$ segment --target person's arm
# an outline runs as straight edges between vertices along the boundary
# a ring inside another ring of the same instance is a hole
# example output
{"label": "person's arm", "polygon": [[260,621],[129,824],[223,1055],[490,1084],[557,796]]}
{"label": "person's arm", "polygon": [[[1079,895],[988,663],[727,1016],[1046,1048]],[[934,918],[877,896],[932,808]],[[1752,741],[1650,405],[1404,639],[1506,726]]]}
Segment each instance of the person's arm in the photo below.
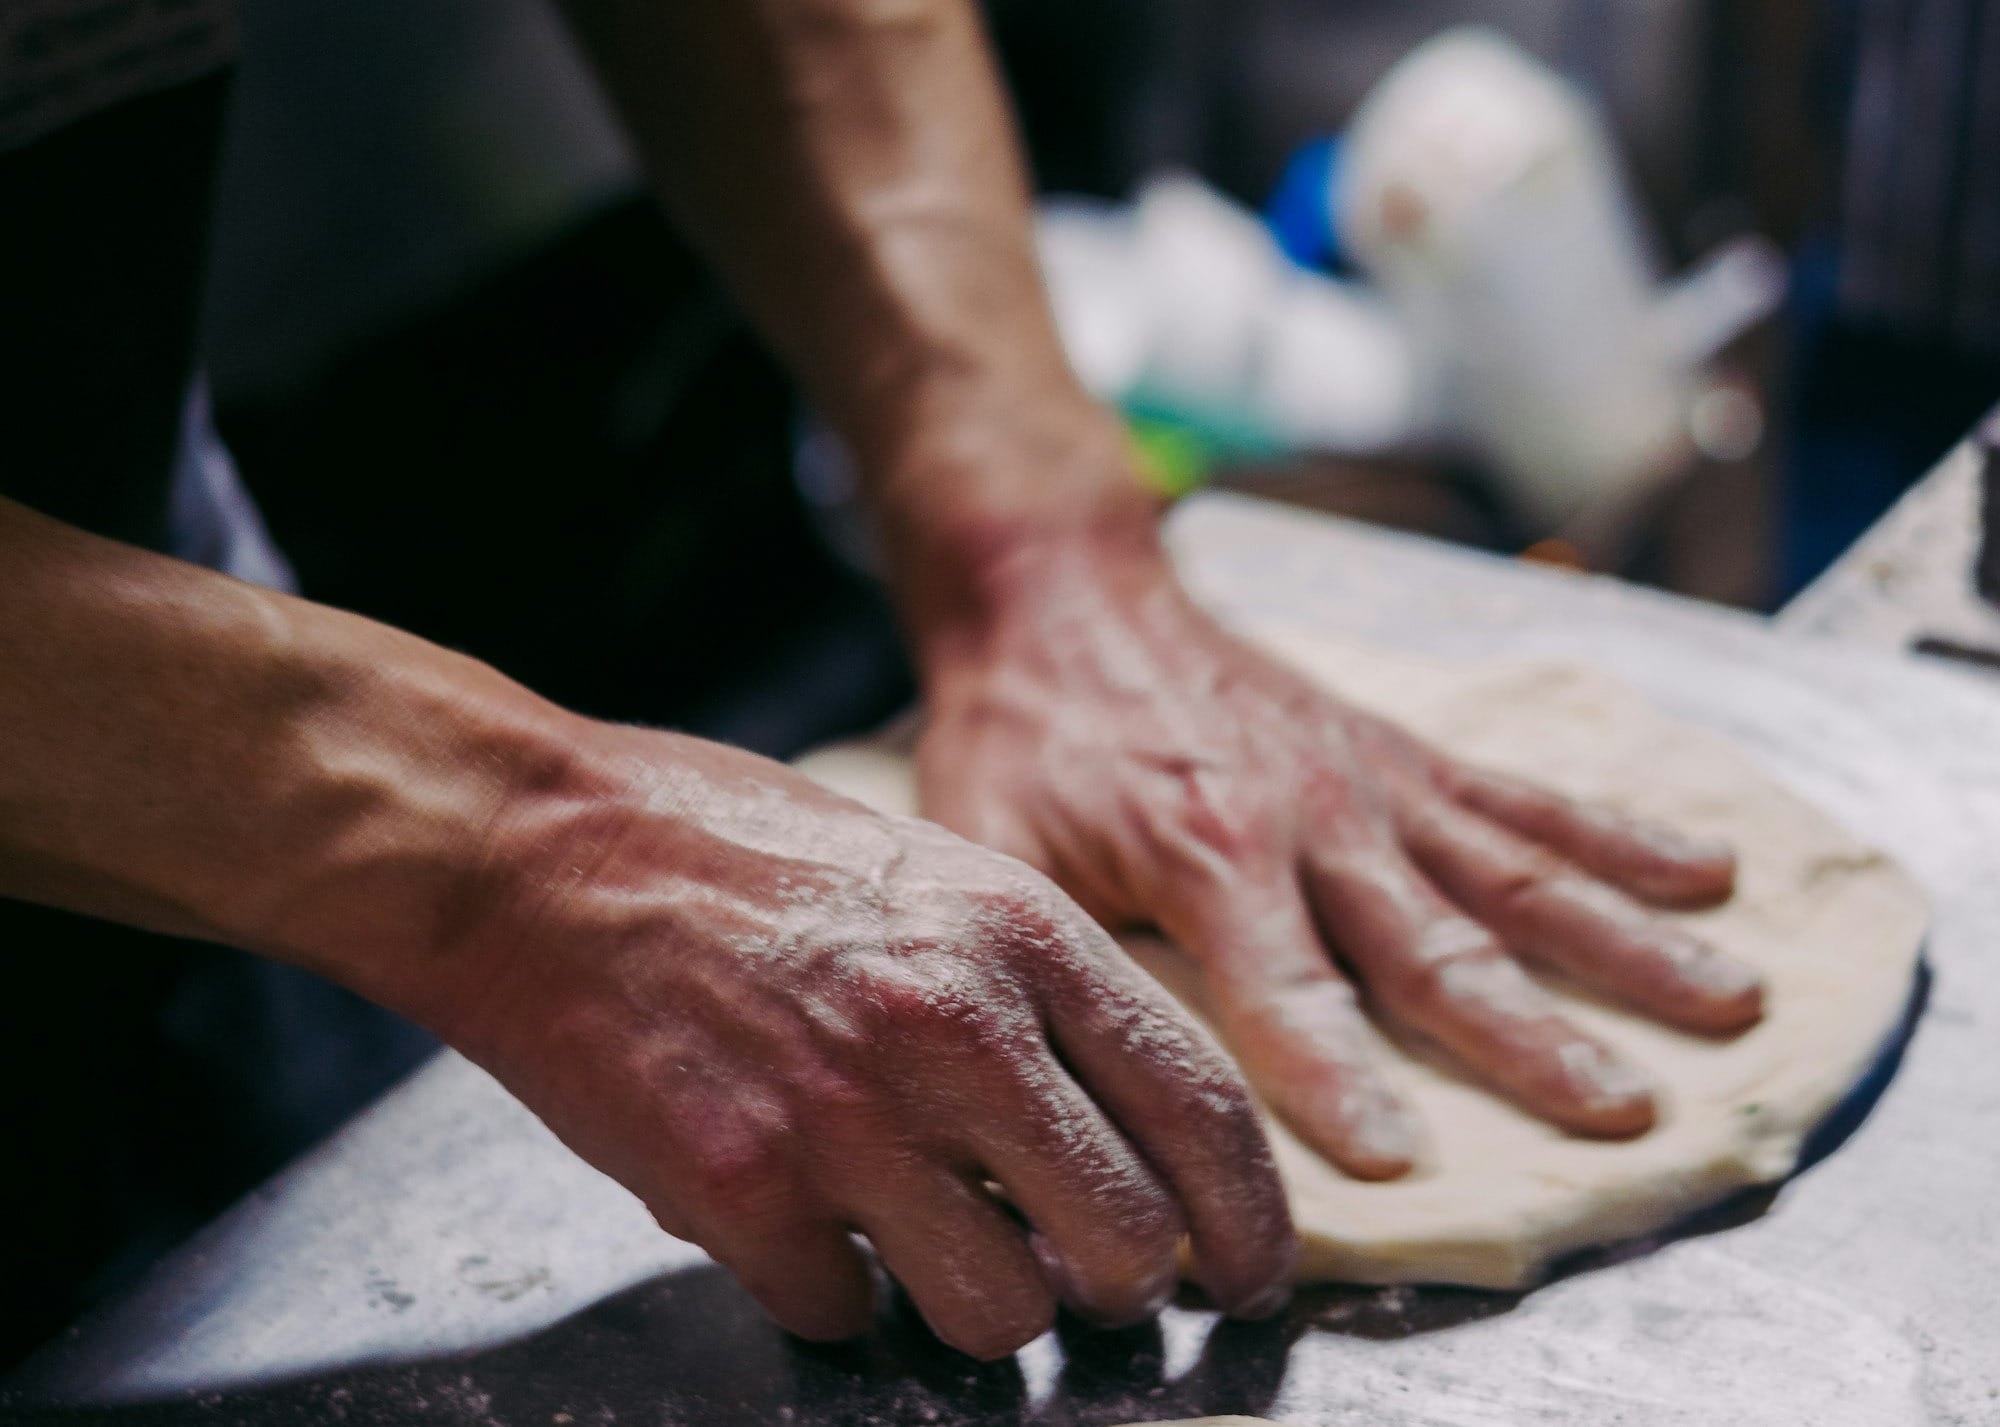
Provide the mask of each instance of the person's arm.
{"label": "person's arm", "polygon": [[564,777],[566,717],[485,667],[380,625],[87,534],[0,499],[0,892],[147,927],[237,945],[331,974],[378,1000],[411,1009],[447,940],[437,922],[486,830],[522,790]]}
{"label": "person's arm", "polygon": [[1028,179],[976,5],[966,0],[563,0],[563,8],[625,115],[664,204],[710,257],[855,453],[885,538],[900,608],[921,649],[987,600],[991,569],[1041,533],[1066,538],[1092,527],[1151,552],[1157,504],[1132,477],[1123,428],[1079,386],[1061,347],[1033,251]]}
{"label": "person's arm", "polygon": [[624,111],[664,200],[701,242],[855,451],[887,545],[893,588],[913,641],[929,715],[919,755],[926,812],[1044,869],[1104,921],[1156,923],[1199,959],[1228,1037],[1268,1099],[1308,1140],[1356,1175],[1395,1176],[1414,1162],[1418,1133],[1367,1059],[1355,981],[1379,1010],[1416,1024],[1533,1112],[1583,1134],[1625,1135],[1646,1129],[1655,1111],[1642,1076],[1564,1020],[1514,957],[1552,961],[1661,1019],[1710,1030],[1738,1029],[1760,1014],[1757,978],[1646,913],[1643,903],[1709,902],[1729,895],[1734,867],[1727,849],[1693,846],[1462,768],[1321,692],[1216,628],[1175,583],[1119,425],[1084,394],[1065,362],[1034,262],[1024,169],[972,0],[565,0],[565,8]]}
{"label": "person's arm", "polygon": [[[1176,1239],[1187,1230],[1210,1291],[1232,1312],[1268,1311],[1281,1303],[1294,1250],[1281,1190],[1245,1090],[1217,1048],[1042,876],[926,823],[878,816],[765,759],[668,733],[603,724],[564,712],[484,666],[380,625],[78,532],[0,499],[0,893],[243,947],[311,968],[427,1025],[495,1073],[578,1152],[638,1194],[666,1228],[711,1250],[790,1329],[817,1338],[848,1336],[870,1321],[869,1273],[850,1235],[864,1234],[945,1339],[984,1357],[1011,1351],[1046,1327],[1057,1293],[1099,1318],[1130,1319],[1155,1309],[1174,1283]],[[1033,1225],[1032,1237],[987,1192],[998,1182]]]}

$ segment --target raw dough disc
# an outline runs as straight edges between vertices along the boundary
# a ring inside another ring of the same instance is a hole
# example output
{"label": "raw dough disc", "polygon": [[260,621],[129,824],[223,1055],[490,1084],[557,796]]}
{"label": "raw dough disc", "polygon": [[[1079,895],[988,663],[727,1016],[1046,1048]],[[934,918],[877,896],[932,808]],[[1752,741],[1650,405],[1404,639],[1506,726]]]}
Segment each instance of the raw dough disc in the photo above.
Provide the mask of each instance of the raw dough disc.
{"label": "raw dough disc", "polygon": [[[1619,1143],[1573,1139],[1379,1038],[1376,1048],[1425,1120],[1431,1141],[1422,1166],[1405,1179],[1373,1185],[1348,1179],[1275,1124],[1272,1139],[1302,1238],[1301,1278],[1371,1283],[1442,1282],[1493,1288],[1525,1287],[1562,1253],[1653,1232],[1743,1186],[1780,1180],[1795,1166],[1804,1137],[1868,1069],[1905,1011],[1925,922],[1924,898],[1900,868],[1779,786],[1727,741],[1662,715],[1622,684],[1584,668],[1545,664],[1448,665],[1287,634],[1262,643],[1355,702],[1389,715],[1465,759],[1736,845],[1741,862],[1738,894],[1727,906],[1683,918],[1718,946],[1762,969],[1767,979],[1767,1017],[1743,1036],[1717,1042],[1684,1035],[1565,993],[1566,1013],[1650,1071],[1663,1087],[1660,1123],[1640,1139]],[[885,810],[910,811],[915,791],[904,746],[879,740],[815,753],[801,767],[824,783]],[[1198,1012],[1197,982],[1185,958],[1152,938],[1131,938],[1133,955]]]}

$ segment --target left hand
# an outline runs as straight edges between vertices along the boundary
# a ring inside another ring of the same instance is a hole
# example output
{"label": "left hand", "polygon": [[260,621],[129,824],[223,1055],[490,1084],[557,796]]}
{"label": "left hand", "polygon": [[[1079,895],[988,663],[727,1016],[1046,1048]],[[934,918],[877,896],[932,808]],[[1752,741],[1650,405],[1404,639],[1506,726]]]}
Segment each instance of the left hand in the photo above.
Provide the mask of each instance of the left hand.
{"label": "left hand", "polygon": [[1357,1178],[1393,1178],[1413,1165],[1422,1133],[1368,1051],[1357,981],[1371,1009],[1437,1040],[1500,1094],[1572,1133],[1620,1138],[1648,1130],[1656,1112],[1645,1078],[1602,1043],[1570,1024],[1520,961],[1543,962],[1664,1023],[1712,1034],[1740,1030],[1762,1015],[1758,976],[1645,908],[1710,905],[1731,895],[1735,860],[1727,847],[1691,841],[1463,764],[1327,692],[1224,631],[1191,603],[1159,553],[1110,552],[1076,544],[1022,560],[999,616],[931,665],[918,767],[924,811],[959,832],[1041,868],[1105,924],[1155,924],[1200,964],[1208,1006],[1263,1097],[1305,1140]]}

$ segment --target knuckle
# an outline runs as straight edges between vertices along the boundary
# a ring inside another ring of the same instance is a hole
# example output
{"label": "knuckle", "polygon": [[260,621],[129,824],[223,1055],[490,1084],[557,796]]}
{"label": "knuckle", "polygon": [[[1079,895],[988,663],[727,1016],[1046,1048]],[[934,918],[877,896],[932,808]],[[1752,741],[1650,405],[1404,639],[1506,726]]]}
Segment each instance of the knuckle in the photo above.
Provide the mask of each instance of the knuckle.
{"label": "knuckle", "polygon": [[937,1017],[946,995],[935,979],[910,959],[899,959],[889,964],[876,964],[858,978],[858,1022],[863,1043],[879,1043],[884,1032],[894,1034]]}
{"label": "knuckle", "polygon": [[794,1198],[795,1182],[788,1136],[762,1116],[750,1116],[704,1127],[698,1134],[687,1171],[697,1197],[714,1212],[756,1214],[762,1218],[789,1208]]}
{"label": "knuckle", "polygon": [[1447,918],[1431,923],[1420,932],[1411,950],[1405,981],[1405,994],[1414,1004],[1432,1010],[1459,1000],[1472,988],[1467,983],[1484,978],[1502,967],[1505,960],[1489,932],[1477,923],[1465,918]]}
{"label": "knuckle", "polygon": [[1479,779],[1473,770],[1453,758],[1427,750],[1429,754],[1428,763],[1433,787],[1444,797],[1453,801],[1469,803],[1474,800]]}
{"label": "knuckle", "polygon": [[1024,994],[1028,988],[1046,989],[1071,983],[1070,973],[1101,965],[1104,953],[1112,946],[1109,938],[1085,912],[1051,882],[1041,881],[1041,886],[1004,892],[998,905],[1004,909],[989,922],[983,950],[1004,970],[1002,979],[1014,994]]}
{"label": "knuckle", "polygon": [[793,1093],[830,1127],[840,1128],[871,1117],[882,1099],[876,1078],[855,1068],[862,1063],[852,1053],[829,1056],[822,1053],[795,1067],[791,1075]]}
{"label": "knuckle", "polygon": [[953,966],[905,967],[873,977],[866,997],[870,1010],[867,1055],[878,1056],[887,1048],[925,1052],[995,1048],[1016,1038],[1019,1018],[1003,986],[961,963]]}
{"label": "knuckle", "polygon": [[1041,874],[1025,870],[1002,878],[974,893],[979,923],[989,938],[1010,946],[1036,945],[1059,941],[1071,931],[1079,914],[1073,903],[1054,883]]}
{"label": "knuckle", "polygon": [[1397,925],[1412,900],[1409,871],[1389,830],[1370,825],[1354,837],[1334,839],[1332,845],[1309,850],[1307,860],[1315,894],[1315,902],[1323,920],[1336,929]]}
{"label": "knuckle", "polygon": [[829,1079],[828,1090],[836,1090],[830,1079],[844,1073],[857,1074],[874,1063],[901,1007],[904,990],[878,950],[861,955],[845,954],[827,968],[825,991],[799,1000],[810,1067],[822,1070]]}
{"label": "knuckle", "polygon": [[1552,861],[1524,858],[1509,866],[1496,876],[1492,892],[1495,902],[1503,909],[1518,914],[1534,911],[1545,905],[1551,895],[1567,890],[1576,879],[1566,877]]}
{"label": "knuckle", "polygon": [[1442,800],[1433,798],[1415,798],[1404,800],[1397,810],[1397,825],[1405,841],[1414,847],[1439,852],[1451,846],[1460,827],[1451,807]]}
{"label": "knuckle", "polygon": [[1302,769],[1296,795],[1300,806],[1308,812],[1312,824],[1318,833],[1359,844],[1382,837],[1389,825],[1392,802],[1388,795],[1392,782],[1399,789],[1403,786],[1392,768],[1380,764],[1369,771],[1376,776],[1359,778],[1349,761],[1321,758],[1313,760]]}
{"label": "knuckle", "polygon": [[1199,785],[1191,789],[1180,811],[1180,821],[1185,832],[1202,852],[1228,866],[1267,862],[1277,856],[1277,829],[1265,804],[1241,798],[1219,796]]}

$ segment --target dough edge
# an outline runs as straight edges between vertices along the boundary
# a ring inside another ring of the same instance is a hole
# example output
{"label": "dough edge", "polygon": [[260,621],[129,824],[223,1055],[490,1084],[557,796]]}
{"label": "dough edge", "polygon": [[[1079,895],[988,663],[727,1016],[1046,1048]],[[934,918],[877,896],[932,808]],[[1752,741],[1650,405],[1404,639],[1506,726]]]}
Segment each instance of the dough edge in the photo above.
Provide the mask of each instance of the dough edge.
{"label": "dough edge", "polygon": [[[1782,787],[1726,739],[1664,715],[1618,681],[1580,666],[1514,661],[1454,665],[1294,634],[1266,634],[1265,647],[1358,703],[1406,720],[1432,740],[1468,759],[1709,833],[1782,843],[1791,861],[1761,884],[1746,857],[1744,886],[1732,907],[1689,919],[1721,944],[1746,954],[1758,947],[1845,946],[1854,976],[1839,986],[1801,957],[1781,975],[1761,956],[1773,991],[1772,1015],[1742,1042],[1768,1041],[1783,1027],[1775,1053],[1743,1054],[1744,1080],[1727,1099],[1685,1116],[1670,1097],[1662,1126],[1641,1139],[1616,1144],[1571,1140],[1501,1105],[1497,1114],[1465,1109],[1516,1156],[1547,1155],[1548,1173],[1509,1199],[1484,1181],[1461,1186],[1456,1204],[1433,1176],[1367,1186],[1340,1176],[1275,1122],[1267,1122],[1301,1232],[1300,1280],[1371,1284],[1444,1283],[1499,1290],[1527,1288],[1542,1278],[1552,1262],[1581,1249],[1646,1237],[1747,1187],[1780,1181],[1793,1171],[1806,1138],[1875,1062],[1903,1019],[1927,916],[1922,895],[1905,873]],[[841,791],[893,811],[909,811],[915,796],[903,746],[894,739],[827,749],[802,761],[802,769]],[[1731,1046],[1678,1036],[1607,1009],[1570,1002],[1567,1009],[1638,1056],[1727,1057]],[[1198,1012],[1200,1003],[1189,963],[1155,938],[1127,939],[1135,958]],[[1622,754],[1648,768],[1635,782],[1619,769]],[[1602,755],[1586,770],[1579,730]],[[1841,1013],[1821,1026],[1822,1001]]]}

